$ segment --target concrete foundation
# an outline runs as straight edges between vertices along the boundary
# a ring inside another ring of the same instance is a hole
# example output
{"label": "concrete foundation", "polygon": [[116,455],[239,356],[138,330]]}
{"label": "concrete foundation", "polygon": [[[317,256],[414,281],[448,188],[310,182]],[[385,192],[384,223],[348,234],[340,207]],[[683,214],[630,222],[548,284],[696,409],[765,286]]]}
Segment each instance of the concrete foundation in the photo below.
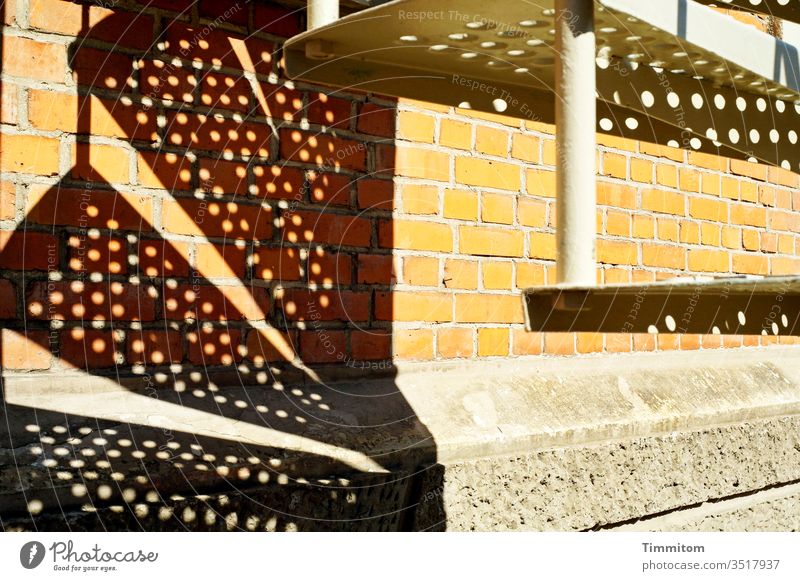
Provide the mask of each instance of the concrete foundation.
{"label": "concrete foundation", "polygon": [[182,390],[173,386],[138,390],[133,383],[88,376],[80,387],[29,377],[5,377],[6,426],[0,457],[0,514],[6,530],[77,530],[587,530],[798,530],[800,515],[800,350],[782,348],[539,359],[523,362],[408,366],[381,380],[224,387],[213,383]]}

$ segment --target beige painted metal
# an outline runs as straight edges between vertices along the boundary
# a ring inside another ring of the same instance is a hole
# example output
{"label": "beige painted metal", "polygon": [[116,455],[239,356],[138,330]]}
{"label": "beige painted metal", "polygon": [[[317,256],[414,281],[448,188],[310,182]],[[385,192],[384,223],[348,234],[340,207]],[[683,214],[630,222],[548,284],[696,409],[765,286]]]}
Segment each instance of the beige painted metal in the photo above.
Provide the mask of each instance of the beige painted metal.
{"label": "beige painted metal", "polygon": [[733,8],[747,11],[751,11],[792,22],[800,22],[800,4],[795,0],[696,0],[703,4],[711,4],[723,8]]}
{"label": "beige painted metal", "polygon": [[556,62],[555,72],[556,88],[555,112],[556,116],[556,166],[558,227],[557,232],[557,278],[560,283],[593,284],[595,280],[595,228],[596,198],[595,175],[595,132],[587,129],[596,126],[596,109],[594,5],[593,0],[555,0]]}
{"label": "beige painted metal", "polygon": [[[753,159],[797,170],[800,166],[796,130],[800,116],[795,104],[798,74],[797,47],[694,2],[596,0],[598,104],[596,129],[602,133],[745,159]],[[348,16],[327,27],[297,36],[286,43],[288,73],[311,81],[499,113],[528,120],[549,123],[555,122],[554,97],[555,62],[552,0],[488,4],[475,0],[463,0],[444,9],[420,0],[399,0]],[[304,47],[311,42],[325,42],[331,51],[327,60],[307,58]]]}
{"label": "beige painted metal", "polygon": [[334,22],[339,19],[339,0],[308,0],[307,5],[307,29],[310,30],[316,29]]}

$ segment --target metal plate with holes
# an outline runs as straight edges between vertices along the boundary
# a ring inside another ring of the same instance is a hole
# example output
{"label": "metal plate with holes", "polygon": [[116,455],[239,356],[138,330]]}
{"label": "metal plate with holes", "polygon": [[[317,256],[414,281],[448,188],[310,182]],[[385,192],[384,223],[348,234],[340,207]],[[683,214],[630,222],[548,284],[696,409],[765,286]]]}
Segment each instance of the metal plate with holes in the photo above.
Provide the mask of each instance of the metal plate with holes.
{"label": "metal plate with holes", "polygon": [[609,285],[593,287],[552,286],[527,289],[523,294],[528,331],[549,332],[661,333],[768,335],[800,335],[800,277],[728,277],[715,279],[683,279],[646,284]]}
{"label": "metal plate with holes", "polygon": [[[800,152],[795,128],[800,124],[800,109],[794,105],[800,87],[796,47],[693,1],[596,0],[598,132],[765,162],[791,169],[800,169]],[[330,25],[295,36],[285,44],[287,71],[291,77],[342,87],[465,107],[548,123],[554,122],[554,59],[553,0],[489,3],[478,0],[459,0],[443,7],[420,0],[397,0],[345,17]]]}

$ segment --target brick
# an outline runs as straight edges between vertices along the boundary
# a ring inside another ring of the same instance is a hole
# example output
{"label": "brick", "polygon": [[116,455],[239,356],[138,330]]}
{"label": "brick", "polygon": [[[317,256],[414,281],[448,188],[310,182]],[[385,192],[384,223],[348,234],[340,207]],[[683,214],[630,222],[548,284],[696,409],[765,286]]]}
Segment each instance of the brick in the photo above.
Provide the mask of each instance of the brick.
{"label": "brick", "polygon": [[630,186],[614,183],[598,181],[597,186],[597,205],[612,206],[620,208],[632,209],[636,208],[636,189]]}
{"label": "brick", "polygon": [[727,248],[734,249],[739,249],[742,245],[742,234],[740,229],[733,227],[728,227],[726,226],[722,228],[721,239],[722,245]]}
{"label": "brick", "polygon": [[413,111],[401,111],[397,113],[398,123],[398,136],[403,139],[424,143],[433,143],[435,130],[436,121],[433,116]]}
{"label": "brick", "polygon": [[310,172],[309,179],[311,201],[313,202],[336,206],[350,206],[350,178],[347,176],[328,173],[322,173]]}
{"label": "brick", "polygon": [[238,5],[232,5],[228,2],[224,0],[199,0],[199,15],[206,18],[223,22],[245,26],[247,25],[248,15],[246,9],[242,10]]}
{"label": "brick", "polygon": [[478,283],[478,263],[474,261],[448,259],[445,263],[444,277],[443,281],[446,288],[461,289],[477,289]]}
{"label": "brick", "polygon": [[241,331],[233,329],[222,329],[207,327],[201,327],[200,329],[187,332],[188,350],[189,361],[195,364],[204,366],[223,365],[231,365],[242,360],[242,350],[241,345]]}
{"label": "brick", "polygon": [[[219,116],[196,115],[183,112],[170,112],[166,114],[165,143],[184,149],[219,152],[224,154],[265,157],[270,156],[270,139],[273,133],[267,124],[261,123],[238,122],[232,119],[226,119]],[[311,158],[312,148],[303,148],[303,144],[296,144],[282,135],[282,147],[300,157],[303,153]],[[317,142],[317,150],[322,150],[323,144]],[[322,163],[322,156],[319,154],[319,162]],[[299,138],[302,139],[302,134],[298,132]]]}
{"label": "brick", "polygon": [[250,110],[250,96],[252,91],[248,80],[240,75],[236,76],[232,75],[204,71],[201,77],[199,99],[200,104],[215,110],[246,112]]}
{"label": "brick", "polygon": [[295,348],[297,344],[296,331],[281,331],[270,327],[263,329],[254,329],[247,334],[247,358],[259,366],[269,363],[284,361],[293,361],[295,357]]}
{"label": "brick", "polygon": [[357,183],[357,195],[359,208],[365,209],[386,210],[390,210],[394,209],[394,187],[393,182],[387,180],[367,179],[359,179]]}
{"label": "brick", "polygon": [[2,329],[0,340],[1,361],[3,369],[12,370],[32,370],[49,369],[52,357],[49,342],[49,334],[45,331],[17,331],[9,329]]}
{"label": "brick", "polygon": [[308,251],[308,261],[307,274],[308,282],[320,285],[331,286],[350,286],[352,279],[352,260],[350,255],[346,253],[327,251],[319,247]]}
{"label": "brick", "polygon": [[440,127],[439,145],[446,147],[450,147],[465,150],[471,150],[472,124],[442,118]]}
{"label": "brick", "polygon": [[384,360],[390,359],[392,354],[392,338],[391,331],[383,329],[352,330],[350,338],[352,357],[357,361]]}
{"label": "brick", "polygon": [[349,139],[344,139],[322,134],[316,134],[294,130],[282,129],[280,133],[280,143],[281,157],[286,160],[313,163],[319,166],[329,168],[342,168],[360,171],[366,171],[366,154],[367,148],[365,143]]}
{"label": "brick", "polygon": [[605,348],[607,352],[611,353],[626,352],[630,352],[631,350],[632,339],[630,334],[626,333],[608,333],[605,337]]}
{"label": "brick", "polygon": [[556,161],[557,157],[556,152],[556,145],[555,140],[550,139],[542,140],[542,163],[546,165],[556,165]]}
{"label": "brick", "polygon": [[688,151],[688,162],[690,165],[718,171],[721,172],[726,172],[728,168],[728,159],[723,157],[695,151]]}
{"label": "brick", "polygon": [[67,54],[65,45],[44,43],[16,36],[4,35],[2,39],[3,69],[4,75],[23,77],[31,79],[56,82],[60,83],[64,82],[67,65]]}
{"label": "brick", "polygon": [[369,220],[353,216],[327,213],[303,212],[296,212],[284,220],[283,231],[283,239],[294,244],[313,242],[325,244],[358,247],[366,247],[370,245],[371,235],[371,224]]}
{"label": "brick", "polygon": [[575,352],[575,345],[576,339],[574,333],[544,333],[544,353],[552,355],[573,355]]}
{"label": "brick", "polygon": [[79,225],[89,228],[107,228],[117,230],[131,230],[141,233],[152,230],[153,213],[151,197],[98,189],[96,188],[81,190],[67,188],[33,185],[29,191],[26,219],[30,222],[48,225]]}
{"label": "brick", "polygon": [[768,182],[793,188],[798,188],[798,175],[792,172],[778,167],[768,166]]}
{"label": "brick", "polygon": [[531,163],[537,163],[539,160],[539,137],[516,132],[512,133],[512,141],[511,156],[516,159]]}
{"label": "brick", "polygon": [[538,355],[542,353],[542,334],[538,333],[531,333],[527,332],[523,329],[512,329],[512,355]]}
{"label": "brick", "polygon": [[634,238],[652,239],[651,240],[655,238],[655,220],[649,216],[635,215],[634,214],[632,228]]}
{"label": "brick", "polygon": [[2,134],[2,149],[0,153],[0,171],[15,172],[43,175],[57,175],[59,168],[59,141],[54,139],[25,135]]}
{"label": "brick", "polygon": [[771,257],[771,275],[795,275],[800,274],[800,258]]}
{"label": "brick", "polygon": [[766,208],[746,206],[740,204],[736,204],[731,207],[731,222],[735,224],[755,226],[758,227],[766,227],[767,217],[767,213]]}
{"label": "brick", "polygon": [[72,146],[72,157],[73,163],[70,173],[73,178],[91,181],[104,181],[110,183],[127,184],[130,180],[129,154],[127,150],[118,147],[95,144],[77,143]]}
{"label": "brick", "polygon": [[732,269],[734,273],[763,275],[768,275],[770,272],[768,257],[749,254],[732,254],[732,261],[733,264]]}
{"label": "brick", "polygon": [[453,302],[452,295],[436,292],[377,292],[375,296],[375,316],[378,321],[420,321],[441,323],[452,321],[453,315]]}
{"label": "brick", "polygon": [[693,169],[687,169],[681,168],[679,171],[679,189],[684,192],[691,192],[696,193],[700,191],[701,173]]}
{"label": "brick", "polygon": [[754,203],[758,202],[758,185],[752,182],[743,181],[739,183],[739,197],[741,201]]}
{"label": "brick", "polygon": [[347,355],[346,336],[345,331],[326,329],[317,329],[309,331],[301,331],[299,334],[300,356],[303,361],[307,363],[331,363],[344,360]]}
{"label": "brick", "polygon": [[18,121],[18,113],[19,109],[17,95],[17,86],[8,82],[4,82],[0,84],[0,99],[2,103],[2,107],[0,107],[0,123],[17,125]]}
{"label": "brick", "polygon": [[453,233],[449,225],[430,222],[403,220],[394,220],[392,221],[382,221],[379,226],[379,240],[381,248],[389,248],[411,250],[425,250],[437,252],[451,252],[453,248]]}
{"label": "brick", "polygon": [[660,185],[672,188],[678,188],[678,168],[675,166],[663,164],[658,164],[656,167],[656,183]]}
{"label": "brick", "polygon": [[449,181],[450,171],[450,160],[447,154],[436,151],[410,147],[397,147],[394,166],[396,175],[407,177],[427,179],[438,181]]}
{"label": "brick", "polygon": [[186,258],[189,254],[187,245],[183,242],[169,241],[160,238],[155,240],[139,239],[135,249],[137,256],[138,274],[142,276],[157,277],[184,277],[189,275],[189,265]]}
{"label": "brick", "polygon": [[758,230],[742,229],[742,235],[743,245],[746,250],[760,250],[760,238]]}
{"label": "brick", "polygon": [[206,278],[222,277],[243,279],[245,274],[246,256],[246,248],[237,246],[231,243],[226,244],[198,244],[196,248],[196,269]]}
{"label": "brick", "polygon": [[533,258],[537,258],[549,260],[554,260],[556,257],[556,239],[554,234],[537,232],[530,232],[530,256]]}
{"label": "brick", "polygon": [[16,187],[12,182],[0,182],[0,220],[10,220],[15,218],[16,214]]}
{"label": "brick", "polygon": [[278,248],[256,247],[253,253],[253,276],[261,279],[281,282],[286,281],[296,281],[300,279],[300,249],[285,247]]}
{"label": "brick", "polygon": [[254,25],[257,31],[273,34],[285,38],[289,38],[298,34],[303,30],[300,23],[300,16],[297,11],[288,9],[282,6],[270,4],[255,4],[253,7],[253,17]]}
{"label": "brick", "polygon": [[597,258],[598,262],[608,264],[623,264],[634,265],[638,263],[638,249],[636,244],[631,242],[611,241],[601,239],[597,241]]}
{"label": "brick", "polygon": [[630,213],[608,210],[606,214],[606,233],[610,235],[630,237],[631,233],[632,219]]}
{"label": "brick", "polygon": [[740,183],[738,179],[726,176],[723,176],[721,180],[721,193],[722,197],[733,200],[739,200]]}
{"label": "brick", "polygon": [[658,238],[661,240],[677,242],[679,239],[680,224],[677,220],[657,217]]}
{"label": "brick", "polygon": [[437,331],[437,350],[440,357],[447,358],[465,358],[472,357],[474,352],[473,339],[473,330],[468,328],[439,328]]}
{"label": "brick", "polygon": [[645,183],[652,183],[653,179],[653,163],[649,161],[633,158],[632,157],[630,165],[630,176],[633,181]]}
{"label": "brick", "polygon": [[469,190],[457,190],[447,189],[444,193],[444,217],[448,218],[474,221],[478,221],[478,209],[479,205],[478,194]]}
{"label": "brick", "polygon": [[[774,210],[770,210],[768,213],[769,228],[773,230],[786,231],[800,231],[800,217],[795,213],[786,212]],[[758,221],[761,216],[754,216],[750,221]]]}
{"label": "brick", "polygon": [[602,175],[625,179],[627,178],[627,164],[628,158],[623,155],[611,153],[603,153],[603,168]]}
{"label": "brick", "polygon": [[717,200],[702,198],[690,198],[689,203],[689,215],[694,218],[709,220],[726,223],[728,220],[728,205],[724,202]]}
{"label": "brick", "polygon": [[513,295],[483,294],[456,294],[455,303],[456,323],[523,323],[522,303],[519,296]]}
{"label": "brick", "polygon": [[269,238],[272,233],[272,212],[260,206],[196,199],[187,199],[165,200],[162,207],[162,222],[167,231],[178,234],[248,240]]}
{"label": "brick", "polygon": [[172,191],[189,190],[191,186],[192,169],[191,163],[186,157],[170,153],[162,153],[158,154],[146,152],[137,153],[137,176],[139,184],[146,187],[163,188]]}
{"label": "brick", "polygon": [[52,234],[30,231],[23,228],[16,231],[0,231],[0,268],[7,269],[32,271],[33,270],[58,270],[58,250],[60,246],[58,238]]}
{"label": "brick", "polygon": [[640,352],[648,352],[656,350],[656,334],[649,334],[641,333],[632,335],[633,341],[633,350]]}
{"label": "brick", "polygon": [[778,252],[785,254],[794,254],[794,238],[790,235],[778,235]]}
{"label": "brick", "polygon": [[121,274],[127,271],[128,254],[125,239],[113,238],[105,236],[96,236],[83,237],[76,235],[70,235],[67,242],[70,249],[69,266],[73,271],[91,273],[100,273]]}
{"label": "brick", "polygon": [[350,101],[322,93],[317,93],[309,96],[309,103],[307,109],[307,118],[310,123],[331,127],[338,127],[346,129],[349,127],[352,115],[351,110],[352,105]]}
{"label": "brick", "polygon": [[438,189],[436,187],[412,184],[403,186],[402,191],[403,209],[406,213],[413,214],[425,214],[429,215],[438,213],[439,203]]}
{"label": "brick", "polygon": [[674,269],[684,269],[686,262],[686,251],[683,247],[668,245],[643,244],[642,249],[642,264],[647,266],[660,267]]}
{"label": "brick", "polygon": [[439,286],[440,281],[439,272],[439,260],[435,258],[421,257],[415,256],[403,258],[403,278],[405,284],[416,286]]}
{"label": "brick", "polygon": [[357,282],[360,284],[366,284],[389,285],[395,282],[393,263],[393,257],[390,255],[366,254],[359,254],[357,260]]}
{"label": "brick", "polygon": [[654,212],[681,216],[685,215],[685,198],[682,194],[660,190],[644,190],[642,193],[642,200],[641,205],[642,209]]}
{"label": "brick", "polygon": [[161,331],[145,329],[147,330],[132,330],[128,338],[127,361],[130,364],[134,363],[156,365],[172,363],[179,363],[183,360],[182,334],[177,331]]}
{"label": "brick", "polygon": [[69,367],[87,370],[98,368],[114,367],[118,361],[118,353],[113,332],[108,330],[88,330],[81,328],[64,329],[60,335],[59,355],[61,363]]}
{"label": "brick", "polygon": [[162,306],[164,319],[182,321],[224,321],[245,320],[256,321],[265,319],[265,314],[269,311],[270,301],[267,289],[251,286],[214,284],[206,283],[202,278],[194,278],[191,285],[165,286]]}
{"label": "brick", "polygon": [[509,132],[482,125],[478,125],[476,129],[476,149],[479,153],[489,155],[503,157],[507,157],[509,152]]}
{"label": "brick", "polygon": [[517,203],[518,206],[517,213],[518,220],[521,225],[530,227],[541,228],[547,224],[547,204],[539,201],[525,198],[518,198]]}
{"label": "brick", "polygon": [[368,320],[370,315],[370,293],[359,291],[329,290],[312,291],[297,289],[287,289],[275,294],[278,304],[287,320],[294,321],[340,321],[354,323]]}
{"label": "brick", "polygon": [[83,6],[60,0],[31,0],[29,11],[29,24],[31,28],[50,33],[57,33],[69,36],[83,37],[113,43],[118,46],[140,49],[148,49],[153,41],[153,17],[144,13],[118,12],[99,6]]}
{"label": "brick", "polygon": [[38,320],[45,320],[142,321],[153,321],[155,316],[155,298],[157,294],[153,286],[119,282],[103,283],[72,281],[38,281],[31,284],[26,299],[28,316]]}
{"label": "brick", "polygon": [[530,195],[552,198],[556,197],[556,179],[555,172],[546,170],[532,169],[526,169],[526,192]]}
{"label": "brick", "polygon": [[198,174],[200,181],[200,187],[203,192],[215,194],[232,194],[247,195],[248,189],[247,163],[204,158],[199,160],[199,169]]}
{"label": "brick", "polygon": [[727,252],[714,250],[708,250],[690,249],[688,252],[688,266],[690,271],[699,272],[729,272],[729,260]]}
{"label": "brick", "polygon": [[[283,121],[296,122],[300,121],[303,105],[302,93],[299,91],[281,84],[265,83],[259,84],[259,92],[255,95],[259,105],[263,109],[266,116],[271,118],[279,123]],[[267,54],[266,59],[272,56]]]}
{"label": "brick", "polygon": [[194,102],[194,89],[197,85],[194,69],[187,68],[157,59],[152,60],[148,59],[139,61],[141,90],[143,94],[155,99],[163,99],[190,104]]}
{"label": "brick", "polygon": [[777,252],[778,248],[778,235],[773,233],[763,232],[761,234],[761,251],[768,253],[773,253]]}
{"label": "brick", "polygon": [[493,256],[522,257],[524,252],[524,233],[517,230],[509,230],[485,227],[459,226],[459,251],[464,254],[480,256]]}
{"label": "brick", "polygon": [[481,268],[482,272],[483,287],[486,289],[497,290],[509,290],[513,289],[514,281],[513,264],[509,262],[500,262],[484,261]]}
{"label": "brick", "polygon": [[642,154],[666,158],[678,162],[685,162],[685,151],[679,148],[656,144],[643,141],[639,143],[639,150]]}
{"label": "brick", "polygon": [[598,353],[603,351],[603,334],[590,332],[581,332],[576,334],[575,344],[577,353]]}
{"label": "brick", "polygon": [[698,223],[687,221],[681,221],[680,226],[680,241],[683,243],[696,244],[700,244],[700,228]]}
{"label": "brick", "polygon": [[716,224],[710,224],[704,222],[700,224],[701,232],[701,242],[703,245],[716,246],[721,246],[721,227]]}
{"label": "brick", "polygon": [[130,93],[134,86],[134,57],[123,53],[113,52],[86,47],[80,47],[72,57],[70,61],[70,65],[73,80],[77,85],[85,87],[95,87],[116,92],[117,94]]}
{"label": "brick", "polygon": [[481,196],[481,218],[483,222],[497,223],[509,225],[514,222],[514,197],[507,195],[484,192]]}
{"label": "brick", "polygon": [[396,358],[402,360],[425,360],[433,358],[433,331],[430,329],[399,329],[394,331],[394,353]]}
{"label": "brick", "polygon": [[488,187],[513,191],[520,191],[520,168],[506,163],[471,157],[457,157],[455,164],[456,181],[462,184],[475,186]]}
{"label": "brick", "polygon": [[546,284],[546,271],[543,265],[526,262],[518,262],[516,265],[516,285],[518,289],[523,289]]}
{"label": "brick", "polygon": [[501,328],[478,328],[478,357],[501,356],[508,356],[509,352],[509,332],[508,328],[503,327]]}
{"label": "brick", "polygon": [[395,122],[396,112],[395,108],[376,105],[372,103],[366,103],[361,106],[357,123],[357,130],[361,133],[385,137],[394,137],[395,131]]}

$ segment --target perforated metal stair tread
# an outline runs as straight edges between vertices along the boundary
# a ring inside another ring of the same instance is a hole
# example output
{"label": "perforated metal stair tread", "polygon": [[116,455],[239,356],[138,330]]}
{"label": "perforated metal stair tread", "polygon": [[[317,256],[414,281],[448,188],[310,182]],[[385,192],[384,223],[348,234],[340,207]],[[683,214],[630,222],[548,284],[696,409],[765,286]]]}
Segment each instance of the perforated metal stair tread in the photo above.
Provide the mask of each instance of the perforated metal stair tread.
{"label": "perforated metal stair tread", "polygon": [[[793,105],[800,95],[800,79],[797,47],[693,1],[595,0],[598,65],[598,132],[764,162],[795,170],[800,169],[800,140],[791,128],[799,126],[800,108]],[[421,0],[396,0],[343,18],[332,24],[296,36],[285,44],[286,67],[290,76],[324,84],[468,108],[548,123],[554,122],[554,9],[552,0],[493,2],[459,0],[444,7]],[[313,53],[331,58],[307,58],[306,47]]]}
{"label": "perforated metal stair tread", "polygon": [[662,333],[720,334],[789,336],[800,335],[800,276],[782,277],[729,277],[705,279],[690,278],[651,283],[592,286],[555,286],[530,288],[523,292],[528,330],[543,332]]}

